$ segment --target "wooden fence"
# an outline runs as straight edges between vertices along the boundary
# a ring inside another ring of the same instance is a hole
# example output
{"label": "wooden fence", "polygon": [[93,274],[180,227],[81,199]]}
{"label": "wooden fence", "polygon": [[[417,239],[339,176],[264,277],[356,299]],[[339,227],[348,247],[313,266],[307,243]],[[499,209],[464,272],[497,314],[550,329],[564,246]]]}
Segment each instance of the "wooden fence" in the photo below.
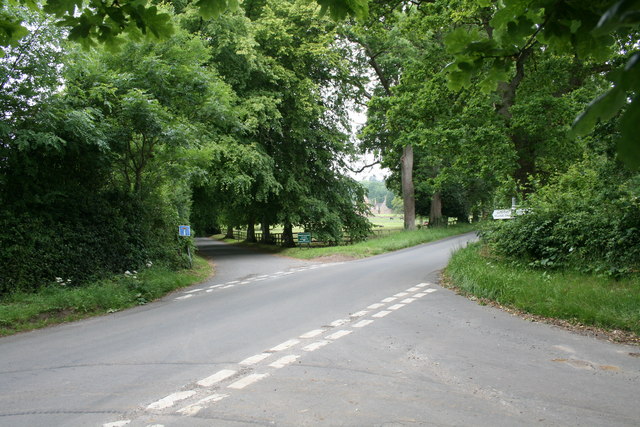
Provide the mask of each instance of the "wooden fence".
{"label": "wooden fence", "polygon": [[[341,242],[337,243],[324,242],[320,241],[313,237],[313,232],[312,234],[312,241],[311,246],[324,246],[347,245],[354,243],[349,235],[344,235]],[[368,238],[378,238],[402,231],[402,229],[373,229]],[[270,233],[270,243],[282,246],[284,245],[283,233]],[[242,241],[247,240],[247,230],[233,230],[233,238]],[[262,231],[255,231],[254,235],[257,242],[263,242],[263,235]],[[448,225],[455,225],[457,222],[457,218],[447,218]],[[298,233],[294,231],[293,236],[293,240],[296,246],[298,241],[297,237]]]}
{"label": "wooden fence", "polygon": [[[401,231],[400,229],[384,229],[380,230],[373,230],[368,238],[377,238]],[[284,245],[283,233],[270,233],[270,243],[275,244],[280,246]],[[233,239],[242,241],[247,240],[247,230],[233,230]],[[320,241],[313,237],[313,232],[312,234],[312,241],[311,246],[329,246],[336,245],[336,243],[333,243]],[[342,238],[342,241],[337,244],[338,245],[348,245],[353,243],[351,236],[345,234]],[[263,237],[263,233],[260,231],[255,231],[254,235],[257,242],[264,242]],[[293,232],[293,241],[297,244],[298,240],[297,236],[298,232]]]}

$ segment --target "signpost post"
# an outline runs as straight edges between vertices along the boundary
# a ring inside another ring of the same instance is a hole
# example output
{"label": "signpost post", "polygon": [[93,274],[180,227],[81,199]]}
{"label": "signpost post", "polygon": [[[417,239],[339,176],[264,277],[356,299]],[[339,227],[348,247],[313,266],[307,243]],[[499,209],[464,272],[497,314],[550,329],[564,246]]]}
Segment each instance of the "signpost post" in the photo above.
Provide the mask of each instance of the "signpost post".
{"label": "signpost post", "polygon": [[[179,228],[179,236],[184,237],[190,237],[191,233],[191,231],[190,226],[186,225],[180,225]],[[190,265],[191,268],[193,266],[192,257],[190,251],[190,247],[188,243],[187,246],[187,251],[189,259]]]}

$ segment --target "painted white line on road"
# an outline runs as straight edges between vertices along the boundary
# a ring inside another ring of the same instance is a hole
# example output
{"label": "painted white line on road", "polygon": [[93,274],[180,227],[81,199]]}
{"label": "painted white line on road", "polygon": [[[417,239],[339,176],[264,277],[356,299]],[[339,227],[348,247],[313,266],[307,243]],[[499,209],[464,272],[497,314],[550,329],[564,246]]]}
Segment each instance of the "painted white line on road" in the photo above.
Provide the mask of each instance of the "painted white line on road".
{"label": "painted white line on road", "polygon": [[290,275],[294,273],[295,272],[287,272],[283,273],[283,275]]}
{"label": "painted white line on road", "polygon": [[370,305],[366,308],[371,309],[377,309],[384,306],[386,304],[379,303],[375,303]]}
{"label": "painted white line on road", "polygon": [[414,292],[419,290],[420,288],[416,286],[414,287],[412,287],[406,290],[406,292]]}
{"label": "painted white line on road", "polygon": [[131,420],[121,420],[123,421],[119,421],[103,424],[103,427],[122,427],[131,423]]}
{"label": "painted white line on road", "polygon": [[396,300],[398,298],[393,297],[390,297],[386,298],[382,300],[381,301],[381,302],[386,303],[388,303]]}
{"label": "painted white line on road", "polygon": [[223,284],[219,284],[211,286],[210,285],[209,289],[215,289],[223,286]]}
{"label": "painted white line on road", "polygon": [[228,284],[236,284],[240,282],[239,280],[233,280],[235,281],[230,281],[226,283]]}
{"label": "painted white line on road", "polygon": [[306,339],[315,337],[321,334],[326,330],[322,329],[316,329],[311,331],[310,331],[299,336],[299,338]]}
{"label": "painted white line on road", "polygon": [[365,315],[370,312],[367,310],[361,310],[363,311],[359,311],[350,315],[350,317],[354,318],[366,316]]}
{"label": "painted white line on road", "polygon": [[302,349],[305,351],[310,352],[311,352],[325,346],[330,343],[330,341],[322,340],[321,340],[308,345]]}
{"label": "painted white line on road", "polygon": [[416,286],[416,287],[421,288],[426,287],[431,285],[428,283],[421,283],[417,285]]}
{"label": "painted white line on road", "polygon": [[409,294],[406,292],[401,292],[396,294],[395,293],[394,297],[403,297]]}
{"label": "painted white line on road", "polygon": [[146,410],[156,410],[168,408],[172,406],[177,402],[191,397],[197,393],[193,390],[187,390],[189,391],[184,391],[173,393],[147,406]]}
{"label": "painted white line on road", "polygon": [[229,385],[228,388],[235,389],[242,389],[248,386],[269,376],[269,374],[251,374]]}
{"label": "painted white line on road", "polygon": [[369,319],[364,319],[354,324],[353,327],[357,328],[361,328],[370,324],[374,322],[373,320]]}
{"label": "painted white line on road", "polygon": [[202,291],[203,290],[205,289],[203,288],[199,288],[197,289],[191,290],[189,291],[184,292],[188,294],[189,294]]}
{"label": "painted white line on road", "polygon": [[348,319],[339,319],[330,323],[330,326],[335,327],[337,327],[345,324],[350,322],[350,320]]}
{"label": "painted white line on road", "polygon": [[408,304],[413,302],[417,299],[413,298],[407,298],[403,300],[402,299],[401,303]]}
{"label": "painted white line on road", "polygon": [[250,281],[243,281],[238,284],[242,285],[245,285],[250,283]]}
{"label": "painted white line on road", "polygon": [[336,340],[345,336],[353,332],[350,330],[340,330],[336,332],[325,337],[325,339],[334,340]]}
{"label": "painted white line on road", "polygon": [[271,276],[269,275],[260,275],[256,277],[260,278],[267,278]]}
{"label": "painted white line on road", "polygon": [[296,339],[292,339],[287,341],[286,341],[270,349],[270,351],[275,352],[281,351],[289,348],[294,346],[300,342],[300,341]]}
{"label": "painted white line on road", "polygon": [[228,378],[237,372],[234,370],[223,369],[208,377],[201,380],[196,383],[203,387],[208,387],[221,381]]}
{"label": "painted white line on road", "polygon": [[213,403],[220,401],[229,396],[228,394],[215,394],[208,396],[193,404],[187,406],[175,412],[185,415],[192,416],[196,415],[199,411],[203,409],[203,405],[210,402]]}
{"label": "painted white line on road", "polygon": [[270,364],[268,365],[271,367],[279,369],[293,362],[299,358],[301,356],[297,355],[289,355],[281,358]]}
{"label": "painted white line on road", "polygon": [[425,293],[432,293],[438,291],[435,289],[429,289],[425,290]]}
{"label": "painted white line on road", "polygon": [[255,282],[262,281],[268,279],[265,277],[258,277],[252,280]]}
{"label": "painted white line on road", "polygon": [[401,308],[405,306],[405,304],[397,304],[393,305],[387,308],[390,310],[396,310]]}
{"label": "painted white line on road", "polygon": [[189,294],[175,298],[175,300],[182,300],[187,299],[193,297],[193,294]]}
{"label": "painted white line on road", "polygon": [[414,295],[414,298],[421,298],[427,295],[427,293],[421,292],[423,293],[418,293]]}
{"label": "painted white line on road", "polygon": [[234,287],[236,285],[232,284],[230,284],[225,286],[224,286],[220,289],[225,289]]}
{"label": "painted white line on road", "polygon": [[372,317],[379,318],[385,317],[387,315],[391,313],[391,311],[381,311],[373,315],[372,316]]}
{"label": "painted white line on road", "polygon": [[238,363],[241,365],[248,366],[253,365],[265,359],[270,356],[270,353],[261,353],[247,358]]}

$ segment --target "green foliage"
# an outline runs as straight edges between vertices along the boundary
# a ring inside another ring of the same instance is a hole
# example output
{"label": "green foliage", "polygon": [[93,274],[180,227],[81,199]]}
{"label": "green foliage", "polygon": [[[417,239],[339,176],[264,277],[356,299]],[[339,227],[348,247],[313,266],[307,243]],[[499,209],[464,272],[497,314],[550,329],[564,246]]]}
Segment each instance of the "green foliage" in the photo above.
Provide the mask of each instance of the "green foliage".
{"label": "green foliage", "polygon": [[[40,8],[46,13],[56,18],[58,25],[68,29],[68,38],[87,47],[103,44],[112,47],[120,45],[125,37],[136,39],[146,35],[152,35],[158,39],[166,39],[173,35],[175,27],[168,9],[164,6],[158,7],[156,2],[150,2],[146,0],[121,0],[113,2],[107,2],[100,0],[48,0],[42,7],[38,2],[31,0],[3,0],[0,5],[0,47],[13,46],[28,33],[22,19],[7,9],[7,5],[18,5],[37,12]],[[350,16],[364,18],[368,12],[367,0],[317,0],[323,14],[327,12],[335,19],[343,19]],[[219,17],[224,11],[238,10],[239,0],[198,0],[193,2],[203,18]],[[174,1],[176,9],[184,8],[185,3],[189,2]]]}
{"label": "green foliage", "polygon": [[60,278],[44,285],[36,292],[15,292],[0,298],[0,336],[6,335],[90,316],[116,312],[137,305],[142,305],[161,297],[174,290],[199,282],[211,274],[211,267],[206,260],[196,257],[193,270],[175,270],[162,266],[147,264],[138,271],[131,270],[126,274],[119,274],[78,287],[76,283]]}
{"label": "green foliage", "polygon": [[519,265],[526,265],[547,269],[571,267],[585,272],[593,272],[616,277],[636,271],[640,268],[640,190],[638,176],[626,176],[616,169],[615,164],[598,159],[594,161],[586,161],[574,166],[551,183],[539,189],[526,205],[527,213],[512,221],[496,222],[484,232],[483,236],[495,252],[515,261]]}
{"label": "green foliage", "polygon": [[449,72],[449,86],[453,91],[472,86],[472,77],[484,73],[485,77],[482,86],[485,90],[494,90],[500,82],[508,82],[512,79],[513,69],[519,61],[544,49],[555,54],[572,55],[582,61],[610,62],[617,51],[628,57],[625,65],[610,73],[609,78],[612,84],[591,102],[576,119],[574,125],[574,135],[585,135],[591,131],[599,120],[606,121],[622,110],[624,117],[620,123],[621,137],[618,143],[618,152],[622,160],[633,169],[640,168],[640,146],[635,135],[637,120],[640,115],[640,103],[636,95],[639,89],[640,54],[637,50],[637,32],[640,27],[640,7],[635,0],[606,0],[594,2],[575,2],[537,0],[499,2],[495,8],[487,8],[484,12],[492,17],[485,27],[491,30],[483,32],[463,24],[448,34],[446,41],[449,52],[455,56],[455,60],[447,67]]}

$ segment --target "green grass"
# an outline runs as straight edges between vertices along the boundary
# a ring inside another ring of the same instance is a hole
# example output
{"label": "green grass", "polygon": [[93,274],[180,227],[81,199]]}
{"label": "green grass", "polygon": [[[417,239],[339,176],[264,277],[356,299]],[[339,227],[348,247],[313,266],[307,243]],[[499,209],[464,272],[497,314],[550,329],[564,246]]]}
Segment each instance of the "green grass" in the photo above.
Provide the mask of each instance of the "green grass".
{"label": "green grass", "polygon": [[[304,247],[288,248],[275,247],[271,245],[253,244],[242,243],[242,245],[256,248],[281,255],[303,259],[310,259],[327,256],[342,256],[354,258],[363,258],[409,247],[472,231],[476,228],[468,224],[463,224],[444,228],[424,229],[409,232],[405,231],[390,234],[390,235],[361,242],[352,245],[342,246],[311,248]],[[229,242],[237,242],[233,240]]]}
{"label": "green grass", "polygon": [[80,287],[67,287],[56,284],[52,284],[34,293],[18,292],[4,296],[0,301],[0,336],[8,335],[60,323],[117,311],[137,305],[141,305],[159,298],[176,289],[188,286],[203,280],[212,274],[212,268],[205,259],[195,257],[193,270],[173,271],[157,266],[141,271],[136,275],[121,276],[99,281]]}
{"label": "green grass", "polygon": [[518,267],[489,255],[487,249],[479,243],[455,253],[445,273],[451,283],[458,288],[477,297],[490,299],[506,306],[544,317],[562,319],[570,322],[610,329],[626,330],[640,335],[640,275],[617,280],[604,277],[588,275],[572,271],[553,271],[549,272]]}

